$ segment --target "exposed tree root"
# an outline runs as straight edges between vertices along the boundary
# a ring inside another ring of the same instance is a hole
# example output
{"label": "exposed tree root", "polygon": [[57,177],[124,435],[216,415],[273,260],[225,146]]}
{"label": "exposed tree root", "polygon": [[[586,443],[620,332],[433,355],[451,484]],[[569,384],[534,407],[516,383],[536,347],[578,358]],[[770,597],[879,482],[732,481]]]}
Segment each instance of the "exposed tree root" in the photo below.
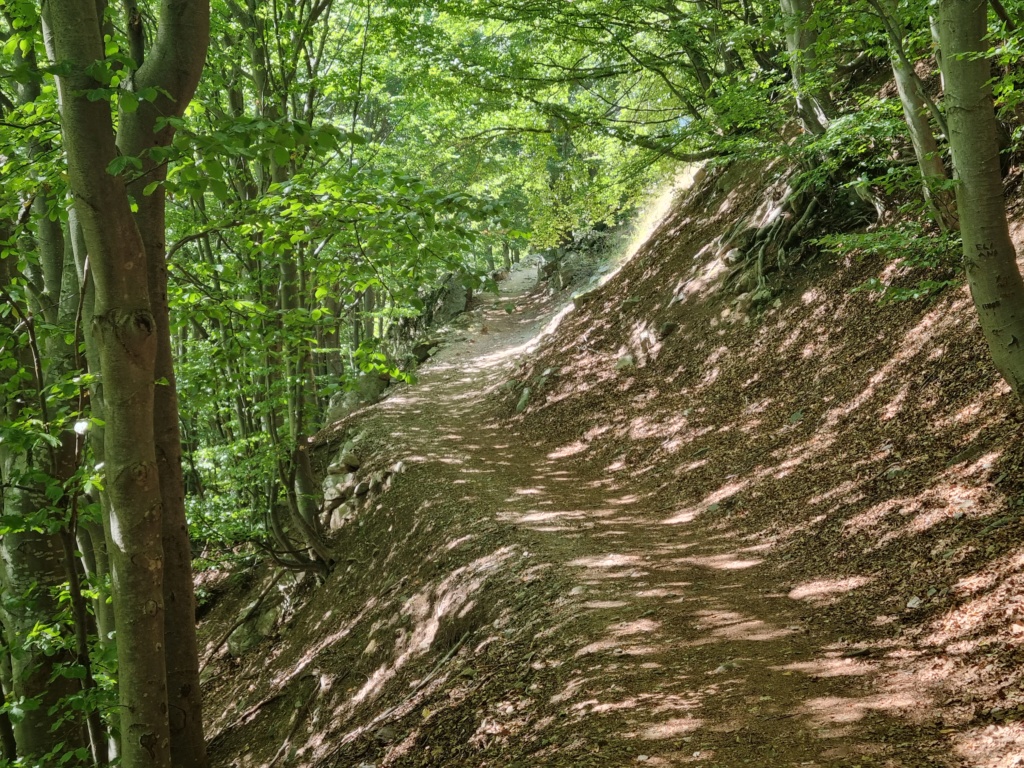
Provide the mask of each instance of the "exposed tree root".
{"label": "exposed tree root", "polygon": [[305,721],[308,712],[313,703],[317,699],[322,688],[321,682],[317,679],[314,689],[294,711],[289,723],[288,731],[278,751],[266,767],[272,768],[286,755],[291,758],[288,754],[291,742],[301,723]]}
{"label": "exposed tree root", "polygon": [[[806,246],[806,239],[811,232],[823,226],[826,208],[819,193],[803,188],[790,188],[769,220],[753,226],[748,219],[741,219],[722,237],[719,251],[730,269],[725,279],[725,285],[738,295],[748,295],[752,304],[763,304],[773,296],[772,290],[768,287],[767,278],[772,273],[784,274],[803,260],[810,251]],[[864,198],[859,191],[857,196],[869,203],[876,216],[880,217],[883,209],[879,200],[869,193]]]}
{"label": "exposed tree root", "polygon": [[199,671],[200,676],[209,664],[217,655],[219,651],[228,640],[232,633],[256,614],[266,597],[277,584],[285,572],[280,570],[261,592],[256,600],[246,612],[223,633],[201,665]]}

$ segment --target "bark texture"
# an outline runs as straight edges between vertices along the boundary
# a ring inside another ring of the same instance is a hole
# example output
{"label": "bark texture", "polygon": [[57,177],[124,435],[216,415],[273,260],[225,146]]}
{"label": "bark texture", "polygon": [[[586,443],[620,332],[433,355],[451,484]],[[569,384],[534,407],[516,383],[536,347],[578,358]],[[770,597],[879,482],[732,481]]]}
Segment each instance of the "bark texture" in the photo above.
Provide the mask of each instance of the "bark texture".
{"label": "bark texture", "polygon": [[[127,188],[139,205],[135,218],[145,250],[147,288],[156,336],[155,380],[162,382],[154,391],[153,428],[162,513],[164,632],[172,764],[177,768],[205,768],[207,761],[202,721],[191,552],[186,518],[177,391],[172,356],[167,286],[165,192],[161,185],[145,196],[145,185],[166,178],[166,164],[153,162],[150,150],[169,145],[175,133],[171,127],[158,125],[159,117],[182,115],[196,88],[204,64],[209,38],[209,5],[207,0],[182,3],[163,3],[158,37],[133,81],[136,88],[156,87],[161,95],[152,103],[141,100],[136,111],[121,114],[117,143],[121,153],[142,159],[144,173]],[[129,24],[134,17],[129,9]]]}
{"label": "bark texture", "polygon": [[981,325],[997,368],[1019,398],[1024,394],[1024,283],[1017,265],[1015,249],[1010,237],[1001,181],[997,127],[991,92],[988,86],[990,63],[981,53],[986,50],[987,15],[988,3],[984,0],[941,0],[939,5],[941,42],[946,105],[954,165],[958,179],[956,193],[961,226],[966,274]]}
{"label": "bark texture", "polygon": [[[145,246],[133,217],[123,179],[106,171],[117,152],[109,103],[104,99],[92,101],[87,96],[101,86],[89,73],[89,66],[104,59],[102,23],[93,0],[52,0],[44,5],[44,19],[52,37],[54,56],[63,73],[57,80],[69,182],[88,252],[95,291],[95,306],[91,324],[99,360],[105,428],[103,446],[109,514],[105,523],[115,599],[121,716],[121,760],[125,768],[171,768],[164,640],[162,501],[154,433],[154,398],[158,329],[150,304]],[[156,46],[171,50],[178,43],[164,31],[165,21],[171,28],[190,3],[164,3]]]}
{"label": "bark texture", "polygon": [[797,112],[805,131],[815,135],[823,134],[829,125],[832,108],[830,94],[817,80],[818,68],[815,46],[818,38],[818,33],[812,22],[813,0],[780,0],[791,74],[797,101]]}

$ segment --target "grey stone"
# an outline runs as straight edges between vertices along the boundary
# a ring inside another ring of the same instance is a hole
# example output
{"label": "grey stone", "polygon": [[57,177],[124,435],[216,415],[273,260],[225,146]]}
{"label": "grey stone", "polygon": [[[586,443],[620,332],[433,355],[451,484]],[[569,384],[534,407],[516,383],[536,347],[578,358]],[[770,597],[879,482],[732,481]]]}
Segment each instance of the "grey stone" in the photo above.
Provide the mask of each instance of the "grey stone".
{"label": "grey stone", "polygon": [[431,321],[434,324],[443,324],[465,311],[469,296],[467,289],[463,284],[459,275],[453,274],[448,276],[437,292],[434,304]]}
{"label": "grey stone", "polygon": [[267,638],[273,636],[278,623],[283,612],[283,606],[279,604],[271,606],[259,615],[255,624],[255,632],[262,637]]}
{"label": "grey stone", "polygon": [[618,359],[615,366],[615,370],[618,371],[630,370],[636,367],[635,358],[631,355],[626,354]]}
{"label": "grey stone", "polygon": [[362,481],[357,484],[354,489],[354,495],[357,497],[362,497],[368,494],[370,490],[370,485],[367,481]]}
{"label": "grey stone", "polygon": [[662,324],[658,330],[658,337],[663,340],[675,332],[678,328],[678,322],[670,321]]}
{"label": "grey stone", "polygon": [[345,500],[343,495],[345,486],[338,484],[331,484],[324,493],[324,504],[333,509],[339,503]]}
{"label": "grey stone", "polygon": [[436,347],[429,343],[419,343],[414,345],[411,351],[412,354],[418,363],[425,363],[431,356],[431,349]]}
{"label": "grey stone", "polygon": [[[283,597],[279,593],[271,598],[232,632],[228,639],[227,644],[229,654],[235,657],[239,657],[257,645],[261,640],[272,636],[283,613]],[[242,610],[240,618],[254,609],[251,603]]]}
{"label": "grey stone", "polygon": [[353,452],[347,452],[342,454],[339,460],[339,463],[345,466],[349,471],[357,469],[361,466],[361,461],[357,455]]}
{"label": "grey stone", "polygon": [[332,514],[330,519],[329,526],[330,530],[338,530],[346,524],[350,518],[353,510],[349,504],[343,504],[335,509]]}
{"label": "grey stone", "polygon": [[235,629],[230,635],[227,642],[228,653],[235,658],[239,657],[259,643],[262,638],[256,633],[253,624],[245,623]]}
{"label": "grey stone", "polygon": [[724,254],[723,259],[726,264],[731,266],[736,265],[743,261],[745,256],[744,252],[739,248],[732,248]]}
{"label": "grey stone", "polygon": [[327,424],[333,423],[344,418],[359,409],[377,402],[381,399],[390,383],[389,377],[374,373],[361,373],[348,390],[332,395],[329,406],[327,418]]}

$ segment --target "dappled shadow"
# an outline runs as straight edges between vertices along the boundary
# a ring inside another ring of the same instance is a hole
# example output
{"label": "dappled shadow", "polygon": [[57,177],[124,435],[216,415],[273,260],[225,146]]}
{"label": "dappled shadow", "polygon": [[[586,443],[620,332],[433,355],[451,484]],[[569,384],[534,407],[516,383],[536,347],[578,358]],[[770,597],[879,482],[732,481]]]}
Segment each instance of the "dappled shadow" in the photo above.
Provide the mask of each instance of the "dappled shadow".
{"label": "dappled shadow", "polygon": [[[555,305],[541,293],[519,297],[514,314],[488,298],[466,322],[472,337],[441,352],[414,387],[402,387],[359,417],[359,426],[378,435],[384,462],[402,458],[411,466],[387,496],[339,534],[342,562],[276,644],[259,647],[260,658],[222,663],[213,694],[214,753],[221,766],[467,765],[1008,766],[1022,750],[1024,606],[1019,420],[985,358],[965,295],[954,291],[931,306],[879,307],[849,289],[880,268],[870,263],[817,264],[790,280],[789,293],[759,316],[725,298],[715,241],[729,218],[758,208],[740,189],[751,180],[735,174],[671,216],[654,239],[611,283],[561,312],[559,329],[549,326]],[[534,392],[524,416],[512,416],[512,378]]]}
{"label": "dappled shadow", "polygon": [[[556,363],[571,372],[525,416],[524,428],[545,433],[558,444],[551,454],[584,476],[605,472],[640,499],[638,518],[679,531],[651,537],[651,547],[676,534],[696,543],[672,565],[752,572],[778,587],[770,606],[797,602],[804,627],[811,622],[845,640],[848,652],[868,658],[875,691],[863,706],[837,699],[837,706],[868,722],[880,711],[903,712],[908,721],[944,746],[950,760],[1000,766],[1024,749],[1018,725],[1024,716],[1024,687],[1019,662],[1024,653],[1024,607],[1017,600],[1024,582],[1020,534],[1023,523],[1019,410],[990,364],[966,291],[955,289],[930,306],[911,304],[883,306],[849,290],[882,269],[877,262],[815,263],[804,275],[790,276],[781,300],[757,315],[722,291],[722,273],[707,266],[718,257],[708,245],[721,230],[713,217],[699,224],[685,207],[677,214],[687,232],[659,249],[640,253],[614,288],[591,299],[586,317],[569,316],[562,331],[519,376]],[[672,334],[653,340],[644,333],[671,320]],[[616,368],[625,353],[636,359],[636,367]],[[636,564],[649,574],[658,572],[649,559]],[[812,670],[819,661],[806,661],[790,670]],[[714,210],[714,191],[703,210]]]}

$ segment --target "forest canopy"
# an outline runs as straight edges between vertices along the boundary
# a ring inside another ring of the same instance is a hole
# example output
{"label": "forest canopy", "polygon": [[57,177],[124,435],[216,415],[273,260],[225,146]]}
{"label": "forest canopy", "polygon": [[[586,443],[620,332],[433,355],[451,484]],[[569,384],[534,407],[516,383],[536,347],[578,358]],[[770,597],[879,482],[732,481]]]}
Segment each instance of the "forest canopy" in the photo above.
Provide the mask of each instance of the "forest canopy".
{"label": "forest canopy", "polygon": [[1002,178],[1018,154],[1021,128],[1020,3],[804,0],[574,1],[125,0],[119,4],[80,0],[2,0],[0,83],[0,432],[2,625],[0,725],[3,765],[192,766],[206,765],[194,632],[193,557],[203,564],[259,554],[280,566],[325,575],[336,563],[321,520],[310,441],[352,393],[415,376],[415,344],[428,333],[445,293],[492,291],[497,277],[529,253],[552,263],[629,218],[652,185],[687,166],[770,160],[790,190],[770,222],[732,234],[733,279],[754,302],[766,299],[766,280],[827,249],[884,250],[915,276],[912,289],[875,285],[889,299],[924,299],[967,276],[997,368],[1018,394],[1024,377],[1019,308],[1024,293],[1006,223]]}

